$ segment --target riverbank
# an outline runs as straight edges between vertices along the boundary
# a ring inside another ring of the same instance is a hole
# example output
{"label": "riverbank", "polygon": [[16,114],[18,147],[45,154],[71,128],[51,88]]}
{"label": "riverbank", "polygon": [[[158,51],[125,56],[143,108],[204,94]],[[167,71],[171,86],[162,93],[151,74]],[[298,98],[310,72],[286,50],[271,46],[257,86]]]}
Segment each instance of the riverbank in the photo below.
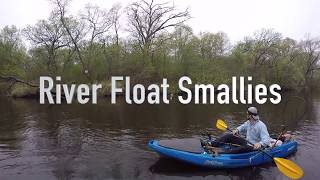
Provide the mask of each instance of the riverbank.
{"label": "riverbank", "polygon": [[[203,84],[205,85],[209,85],[211,86],[206,86],[195,84],[189,79],[188,83],[183,83],[183,91],[178,83],[171,82],[166,85],[166,91],[164,92],[163,91],[162,84],[158,83],[152,84],[145,83],[140,87],[157,86],[158,88],[159,94],[162,98],[163,93],[165,93],[171,100],[174,96],[181,95],[187,95],[190,91],[191,95],[201,95],[205,92],[209,98],[212,92],[216,95],[227,90],[229,95],[235,88],[237,92],[236,94],[243,94],[239,96],[244,96],[244,91],[248,94],[254,94],[254,92],[248,92],[248,87],[249,87],[254,90],[255,85],[261,84],[257,82],[252,82],[251,80],[247,82],[243,79],[242,80],[243,85],[241,87],[237,82],[238,77],[234,77],[230,83],[225,85],[229,87],[223,90],[219,89],[216,84]],[[37,84],[28,82],[18,79],[13,78],[14,82],[4,82],[0,83],[0,95],[4,95],[15,98],[31,98],[36,99],[40,97],[40,93],[39,88]],[[122,80],[120,81],[115,81],[114,86],[119,89],[122,89],[122,91],[116,93],[116,96],[124,96],[128,95],[132,96],[135,85],[134,83]],[[99,89],[94,94],[101,98],[102,97],[110,97],[112,92],[112,85],[111,80],[107,81],[97,82],[92,85],[99,85]],[[282,87],[277,85],[278,89],[274,92],[282,93],[291,92],[310,91],[314,90],[319,89],[320,86],[316,83],[312,82],[312,86],[299,87],[295,88]],[[148,95],[154,91],[148,89],[142,90]],[[55,88],[52,88],[51,93],[54,97],[56,95]],[[69,86],[72,84],[76,87],[77,85],[74,83],[66,83],[65,85]],[[65,99],[64,90],[61,94],[63,99]],[[92,91],[88,89],[89,93],[89,97],[91,97]],[[271,90],[265,89],[270,92],[266,94],[268,94],[273,90],[269,89]],[[77,91],[75,91],[73,95],[77,95]],[[89,87],[90,83],[85,85]],[[61,79],[59,81],[55,83],[60,83]],[[240,81],[243,77],[240,77]],[[129,90],[127,86],[130,86]]]}

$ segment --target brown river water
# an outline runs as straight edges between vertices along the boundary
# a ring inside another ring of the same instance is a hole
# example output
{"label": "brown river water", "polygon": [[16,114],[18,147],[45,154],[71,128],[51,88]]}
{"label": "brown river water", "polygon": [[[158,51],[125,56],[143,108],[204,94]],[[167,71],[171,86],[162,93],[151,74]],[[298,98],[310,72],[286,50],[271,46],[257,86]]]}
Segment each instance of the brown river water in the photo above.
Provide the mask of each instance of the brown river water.
{"label": "brown river water", "polygon": [[[204,169],[185,164],[171,159],[161,158],[147,147],[147,142],[152,139],[189,138],[199,139],[201,130],[211,130],[217,135],[222,133],[214,128],[216,118],[224,118],[228,123],[230,127],[234,127],[243,122],[246,115],[246,105],[184,105],[171,101],[169,105],[128,105],[119,98],[116,105],[111,105],[110,99],[100,98],[97,105],[81,105],[77,104],[67,105],[40,105],[38,100],[28,99],[14,99],[6,97],[0,97],[0,179],[26,180],[69,179],[187,179],[288,179],[278,171],[276,166],[272,163],[256,167],[227,170]],[[301,166],[305,173],[304,179],[318,179],[320,175],[320,146],[320,92],[303,94],[304,96],[293,94],[283,95],[281,105],[266,104],[258,106],[261,118],[267,125],[270,133],[276,133],[280,131],[282,125],[286,125],[288,130],[292,131],[299,144],[298,151],[288,158]]]}

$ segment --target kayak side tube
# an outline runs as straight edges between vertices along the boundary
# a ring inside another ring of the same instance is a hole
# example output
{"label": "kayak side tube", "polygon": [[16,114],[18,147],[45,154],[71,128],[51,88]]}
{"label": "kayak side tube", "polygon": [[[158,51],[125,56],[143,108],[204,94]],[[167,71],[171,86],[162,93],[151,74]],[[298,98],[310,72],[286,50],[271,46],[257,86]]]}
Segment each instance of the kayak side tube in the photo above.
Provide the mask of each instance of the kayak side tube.
{"label": "kayak side tube", "polygon": [[[217,156],[213,155],[214,154],[209,154],[203,150],[203,153],[193,153],[176,149],[160,146],[157,140],[151,140],[148,144],[149,147],[160,155],[172,158],[191,164],[204,167],[213,168],[234,168],[258,165],[273,161],[270,157],[259,151],[249,152],[250,153],[232,154],[221,154]],[[267,150],[268,153],[274,157],[285,157],[289,155],[297,150],[297,141],[290,141],[278,147],[274,148],[271,150]]]}

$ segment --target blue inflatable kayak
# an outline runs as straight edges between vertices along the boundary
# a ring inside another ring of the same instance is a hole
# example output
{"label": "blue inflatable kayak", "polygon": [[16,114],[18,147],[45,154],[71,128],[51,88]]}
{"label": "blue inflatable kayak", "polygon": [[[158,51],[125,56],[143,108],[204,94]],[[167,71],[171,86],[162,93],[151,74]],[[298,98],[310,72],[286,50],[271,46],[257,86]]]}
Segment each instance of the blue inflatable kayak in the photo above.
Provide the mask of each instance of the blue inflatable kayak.
{"label": "blue inflatable kayak", "polygon": [[[270,162],[273,160],[263,152],[257,151],[250,152],[246,153],[236,154],[220,154],[216,156],[215,154],[209,153],[204,149],[202,147],[198,139],[191,140],[189,139],[180,141],[176,140],[159,140],[161,141],[153,140],[149,141],[148,146],[160,155],[176,159],[190,164],[211,168],[234,168],[250,166],[254,166]],[[293,153],[297,150],[297,141],[291,140],[284,143],[280,146],[276,147],[272,149],[266,149],[267,152],[274,157],[285,157]]]}

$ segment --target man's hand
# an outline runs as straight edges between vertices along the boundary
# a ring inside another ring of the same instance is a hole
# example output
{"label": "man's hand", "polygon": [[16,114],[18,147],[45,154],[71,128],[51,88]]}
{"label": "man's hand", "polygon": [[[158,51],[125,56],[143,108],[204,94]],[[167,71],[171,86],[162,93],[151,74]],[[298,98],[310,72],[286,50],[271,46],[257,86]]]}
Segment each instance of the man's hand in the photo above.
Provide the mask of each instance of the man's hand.
{"label": "man's hand", "polygon": [[255,143],[257,144],[254,144],[254,149],[259,149],[263,146],[259,143]]}
{"label": "man's hand", "polygon": [[234,129],[232,132],[233,135],[236,135],[240,132],[236,129]]}

